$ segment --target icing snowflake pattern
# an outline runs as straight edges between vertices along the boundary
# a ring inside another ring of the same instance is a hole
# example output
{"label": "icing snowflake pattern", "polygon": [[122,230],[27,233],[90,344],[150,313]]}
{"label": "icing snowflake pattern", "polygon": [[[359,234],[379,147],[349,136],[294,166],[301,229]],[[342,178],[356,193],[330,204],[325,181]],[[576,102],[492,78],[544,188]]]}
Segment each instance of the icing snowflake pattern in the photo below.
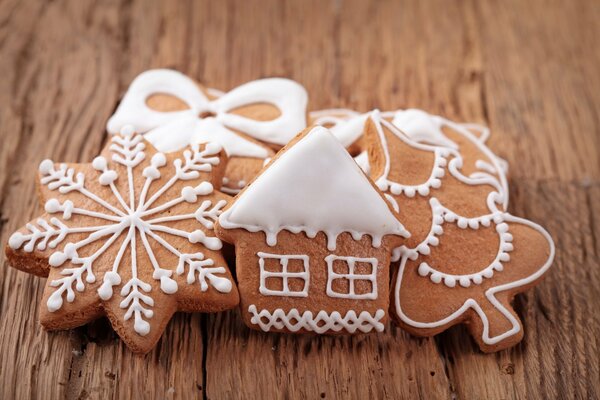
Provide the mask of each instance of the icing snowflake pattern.
{"label": "icing snowflake pattern", "polygon": [[[220,161],[218,154],[222,147],[212,142],[202,147],[194,145],[183,152],[183,158],[176,158],[169,167],[165,153],[155,153],[146,168],[137,168],[146,158],[146,142],[128,126],[118,135],[112,136],[109,150],[112,155],[110,160],[103,156],[96,157],[91,165],[97,174],[97,183],[111,191],[113,200],[109,201],[93,191],[93,185],[87,185],[89,176],[66,164],[56,164],[47,159],[40,164],[41,185],[60,196],[75,192],[80,195],[62,201],[57,198],[47,200],[44,207],[49,219],[41,218],[26,225],[25,232],[16,232],[9,238],[9,246],[13,249],[21,248],[26,252],[54,249],[66,242],[62,248],[50,254],[48,262],[53,269],[70,263],[60,271],[61,277],[48,283],[54,289],[47,302],[48,311],[53,312],[62,309],[65,298],[70,304],[74,301],[78,292],[83,292],[88,284],[96,283],[98,271],[96,262],[114,243],[118,250],[109,270],[105,271],[97,293],[104,302],[114,297],[115,287],[122,284],[119,294],[123,298],[119,305],[127,322],[133,317],[134,330],[143,337],[149,333],[154,304],[152,283],[140,275],[139,249],[143,247],[153,269],[152,278],[159,283],[160,290],[166,294],[173,294],[179,289],[173,274],[184,275],[187,269],[186,283],[190,284],[199,283],[199,290],[206,292],[210,285],[220,293],[229,293],[232,289],[231,281],[223,276],[226,272],[225,266],[218,266],[201,252],[186,253],[168,239],[178,237],[211,250],[221,250],[222,244],[218,238],[209,236],[199,228],[190,232],[176,228],[178,222],[193,221],[210,230],[226,203],[225,199],[214,202],[203,198],[214,192],[211,182],[203,181],[195,186],[183,186],[179,194],[173,194],[176,183],[199,179],[201,172],[210,172]],[[162,265],[156,257],[157,249],[170,253],[180,261],[175,265]],[[181,203],[199,204],[196,212],[178,215],[176,206]],[[70,226],[69,222],[75,215],[85,221],[104,221],[100,224]],[[127,183],[127,195],[121,194],[123,183],[117,186],[116,181],[124,179]],[[162,177],[163,184],[151,193],[151,186]],[[122,272],[124,268],[129,268],[127,282]],[[163,202],[166,193],[172,199]],[[77,237],[72,241],[67,241],[72,236]],[[156,246],[151,246],[150,237]],[[122,167],[114,169],[116,164]]]}

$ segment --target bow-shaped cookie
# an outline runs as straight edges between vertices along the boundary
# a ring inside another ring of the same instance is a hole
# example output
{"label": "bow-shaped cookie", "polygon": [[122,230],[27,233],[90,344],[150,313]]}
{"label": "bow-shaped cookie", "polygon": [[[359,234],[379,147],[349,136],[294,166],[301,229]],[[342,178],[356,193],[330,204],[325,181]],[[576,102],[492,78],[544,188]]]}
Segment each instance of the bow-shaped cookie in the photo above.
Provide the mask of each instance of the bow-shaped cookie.
{"label": "bow-shaped cookie", "polygon": [[[201,91],[193,80],[177,71],[165,69],[157,69],[144,72],[135,78],[115,113],[108,122],[107,129],[110,133],[117,134],[124,125],[132,125],[137,132],[148,133],[145,138],[162,151],[173,151],[178,150],[191,143],[214,141],[221,143],[230,157],[236,156],[260,158],[265,158],[270,155],[263,147],[240,136],[235,132],[240,132],[257,140],[276,145],[283,146],[300,131],[306,127],[306,116],[307,94],[302,86],[291,80],[279,78],[261,79],[244,84],[212,101]],[[265,103],[276,107],[280,114],[274,119],[266,121],[257,120],[233,113],[238,108]],[[180,111],[159,111],[148,106],[147,101],[152,95],[164,94],[173,96],[184,102],[190,108]],[[176,135],[171,134],[167,137],[165,128],[150,132],[149,131],[163,126],[173,124],[180,129]]]}

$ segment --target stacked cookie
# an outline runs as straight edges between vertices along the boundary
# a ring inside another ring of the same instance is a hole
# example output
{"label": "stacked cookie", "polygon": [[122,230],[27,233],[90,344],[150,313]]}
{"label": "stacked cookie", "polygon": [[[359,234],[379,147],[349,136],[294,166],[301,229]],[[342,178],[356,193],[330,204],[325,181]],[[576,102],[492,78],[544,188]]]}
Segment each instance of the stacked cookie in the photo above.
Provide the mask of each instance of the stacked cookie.
{"label": "stacked cookie", "polygon": [[[408,332],[423,336],[434,335],[456,324],[465,323],[483,351],[494,351],[514,345],[524,336],[521,322],[509,303],[516,294],[536,284],[550,265],[555,251],[551,238],[538,224],[508,214],[507,165],[484,145],[490,132],[476,125],[460,124],[417,110],[359,113],[348,110],[323,110],[307,114],[307,92],[294,81],[276,78],[253,81],[226,93],[204,88],[175,70],[150,70],[136,77],[106,128],[112,135],[104,151],[90,164],[59,164],[46,160],[39,165],[39,190],[45,213],[12,235],[5,250],[12,266],[48,278],[40,314],[41,324],[50,329],[69,329],[105,315],[132,351],[147,352],[156,344],[174,311],[215,312],[240,306],[241,317],[249,327],[265,331],[329,334],[348,334],[383,330],[389,313]],[[222,242],[235,245],[235,261],[226,262]],[[235,267],[237,284],[229,271]]]}

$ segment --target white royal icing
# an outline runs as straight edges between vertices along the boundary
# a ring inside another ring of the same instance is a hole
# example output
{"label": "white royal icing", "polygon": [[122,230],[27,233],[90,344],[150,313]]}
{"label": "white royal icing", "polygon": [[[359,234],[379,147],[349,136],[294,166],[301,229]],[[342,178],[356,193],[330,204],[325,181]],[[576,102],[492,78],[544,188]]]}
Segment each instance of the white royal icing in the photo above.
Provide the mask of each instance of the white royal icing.
{"label": "white royal icing", "polygon": [[[460,171],[462,160],[461,154],[452,149],[444,148],[454,156],[447,164],[447,171],[461,182],[468,185],[477,185],[486,184],[494,187],[495,191],[490,193],[487,203],[490,213],[472,218],[461,216],[444,207],[434,195],[430,200],[432,211],[432,224],[428,237],[412,250],[402,246],[394,251],[393,259],[400,259],[400,267],[396,283],[395,304],[397,314],[404,323],[419,328],[435,328],[446,324],[461,316],[469,308],[474,309],[482,320],[484,327],[481,337],[484,343],[492,345],[518,333],[521,328],[519,322],[495,297],[495,293],[525,285],[539,278],[550,266],[554,256],[554,244],[548,233],[540,226],[530,221],[515,217],[498,209],[498,204],[506,208],[508,199],[505,178],[500,174],[501,180],[484,172],[473,174],[466,178]],[[444,232],[443,223],[455,223],[459,228],[476,230],[482,226],[487,228],[494,222],[496,231],[500,238],[498,252],[492,263],[476,273],[460,275],[445,273],[424,262],[419,265],[417,272],[421,277],[428,277],[434,283],[457,289],[481,284],[483,280],[492,278],[495,273],[503,271],[502,263],[510,261],[509,253],[513,250],[512,237],[509,231],[509,222],[524,224],[538,231],[547,239],[550,249],[550,254],[545,264],[537,271],[529,277],[488,289],[485,294],[491,304],[503,314],[511,323],[511,329],[499,335],[491,337],[489,333],[489,322],[481,306],[473,299],[466,300],[461,308],[442,320],[431,322],[414,321],[402,311],[400,299],[401,284],[407,259],[416,260],[420,254],[429,256],[432,246],[439,246],[439,238]],[[420,144],[404,138],[402,133],[390,123],[382,119],[380,113],[374,112],[372,117],[377,129],[386,160],[385,177],[390,167],[390,157],[382,127],[383,125],[399,138],[412,147],[436,152],[436,158],[440,147]],[[403,190],[401,194],[408,195]],[[390,190],[391,185],[385,188]]]}
{"label": "white royal icing", "polygon": [[371,236],[374,247],[380,246],[383,236],[387,234],[409,236],[402,224],[397,220],[385,201],[344,148],[326,128],[315,127],[293,146],[273,160],[268,168],[260,174],[252,184],[239,194],[235,202],[218,219],[224,229],[242,228],[251,232],[264,231],[269,246],[276,245],[278,233],[283,229],[295,233],[304,232],[311,238],[321,231],[327,235],[329,250],[335,249],[338,235],[343,232],[350,232],[356,241],[366,234]]}
{"label": "white royal icing", "polygon": [[354,310],[350,310],[344,315],[336,311],[330,313],[324,310],[320,311],[315,315],[310,311],[301,312],[293,307],[289,312],[279,308],[271,311],[264,309],[258,311],[256,305],[253,304],[248,307],[248,312],[252,313],[251,323],[259,326],[263,331],[268,332],[273,328],[278,329],[286,329],[292,332],[296,332],[302,329],[320,334],[330,331],[338,332],[344,330],[350,333],[360,332],[367,333],[373,330],[381,333],[385,327],[381,321],[385,315],[385,310],[379,309],[373,314],[366,311],[361,311],[358,315]]}
{"label": "white royal icing", "polygon": [[[374,124],[383,150],[385,161],[383,173],[375,182],[382,191],[388,191],[392,194],[397,195],[405,194],[408,198],[417,195],[428,196],[432,190],[438,189],[443,185],[441,180],[445,175],[445,168],[455,178],[463,183],[470,185],[488,185],[494,188],[490,193],[487,199],[488,207],[494,208],[497,203],[501,203],[504,210],[508,205],[508,191],[505,177],[501,174],[500,181],[494,176],[484,172],[477,172],[467,176],[463,175],[461,171],[463,159],[460,153],[454,149],[418,143],[408,138],[397,128],[391,123],[384,119],[377,109],[369,114]],[[425,182],[417,185],[405,185],[401,183],[389,181],[388,177],[391,166],[391,160],[383,127],[387,128],[391,133],[403,142],[413,148],[435,153],[435,159],[431,174]],[[450,156],[454,157],[449,161],[447,160]]]}
{"label": "white royal icing", "polygon": [[[349,256],[340,256],[331,254],[325,257],[328,268],[328,280],[326,290],[328,296],[336,298],[363,299],[368,299],[372,300],[377,299],[378,294],[377,285],[377,272],[378,260],[375,258],[365,258]],[[355,290],[355,285],[356,281],[368,281],[371,286],[371,292],[357,294]],[[335,280],[342,280],[348,282],[348,292],[344,293],[333,290],[333,284]],[[334,261],[341,261],[347,263],[348,267],[348,273],[336,273],[334,267]],[[356,263],[370,264],[371,270],[368,274],[357,274],[355,271]]]}
{"label": "white royal icing", "polygon": [[[244,84],[210,101],[190,78],[174,70],[158,69],[143,72],[135,78],[114,114],[108,121],[107,129],[110,133],[117,134],[124,125],[133,125],[136,132],[145,133],[155,129],[159,129],[148,134],[148,140],[159,150],[164,152],[179,150],[188,144],[215,141],[221,143],[229,156],[264,158],[269,155],[265,149],[243,138],[231,130],[238,130],[258,140],[277,145],[284,145],[306,126],[307,93],[301,85],[288,79],[276,78],[261,79]],[[268,103],[278,108],[281,114],[271,121],[258,121],[228,112],[237,108],[260,103]],[[163,112],[151,109],[145,101],[154,94],[167,94],[178,98],[188,105],[189,109],[180,111]],[[183,118],[185,122],[162,128]],[[209,117],[203,117],[207,112]]]}
{"label": "white royal icing", "polygon": [[[508,169],[508,162],[495,155],[484,143],[489,137],[489,128],[480,125],[469,123],[456,123],[442,117],[429,114],[422,110],[414,109],[402,110],[379,112],[381,118],[392,119],[392,124],[414,142],[432,145],[447,150],[458,150],[458,145],[447,137],[442,130],[443,126],[448,126],[474,144],[491,161],[483,160],[477,160],[474,165],[480,170],[473,173],[469,178],[475,179],[482,178],[496,180],[495,186],[500,186],[499,192],[504,200],[505,208],[508,200],[508,187],[506,176]],[[364,123],[369,114],[361,114],[351,110],[344,109],[316,110],[309,114],[317,125],[332,125],[330,129],[334,134],[345,146],[349,146],[361,137],[364,129]],[[359,155],[356,160],[364,171],[369,171],[369,162]],[[481,136],[477,137],[471,131],[479,131]]]}
{"label": "white royal icing", "polygon": [[[9,246],[13,249],[22,248],[27,251],[54,249],[72,234],[86,234],[84,239],[66,243],[61,251],[54,251],[49,258],[50,267],[59,267],[68,261],[73,267],[61,269],[62,278],[51,281],[49,285],[55,289],[47,301],[47,309],[52,313],[63,307],[63,295],[69,303],[75,301],[76,293],[85,291],[85,283],[95,283],[94,267],[96,260],[117,240],[122,239],[111,270],[105,273],[98,294],[104,302],[112,298],[114,287],[123,284],[119,293],[123,298],[119,307],[126,309],[124,320],[134,317],[134,330],[141,335],[147,335],[151,327],[145,319],[152,318],[154,302],[151,291],[152,287],[138,275],[137,241],[140,240],[153,267],[153,279],[160,281],[160,289],[170,295],[178,290],[177,282],[172,279],[173,274],[182,275],[188,267],[187,284],[198,282],[202,291],[206,291],[210,283],[218,292],[227,293],[232,290],[232,281],[219,275],[227,272],[223,266],[214,266],[214,261],[200,252],[189,254],[180,252],[167,238],[171,236],[183,237],[191,243],[199,243],[212,250],[219,250],[223,244],[218,238],[207,236],[201,229],[188,232],[174,228],[172,222],[182,220],[195,220],[210,230],[225,204],[222,200],[213,205],[210,200],[203,200],[196,212],[189,214],[177,214],[156,218],[155,214],[166,211],[183,202],[194,203],[213,192],[213,186],[205,180],[196,186],[184,186],[179,195],[157,206],[153,205],[178,182],[198,178],[201,172],[206,172],[219,163],[220,144],[207,144],[201,152],[197,144],[184,152],[183,159],[176,159],[173,163],[175,172],[165,184],[148,197],[149,186],[163,175],[167,161],[164,153],[156,153],[141,173],[145,179],[142,188],[134,186],[134,172],[146,157],[145,146],[141,136],[133,134],[131,127],[124,127],[121,136],[112,136],[110,149],[112,156],[111,161],[102,156],[95,158],[91,166],[98,172],[98,183],[109,188],[119,206],[111,204],[87,188],[84,174],[65,164],[55,165],[50,159],[40,163],[41,184],[62,194],[77,192],[87,199],[81,205],[69,200],[62,201],[51,197],[44,206],[47,214],[60,214],[63,221],[69,221],[74,214],[104,220],[104,224],[96,226],[70,227],[58,217],[52,217],[49,221],[39,218],[36,224],[26,224],[28,233],[15,232],[9,239]],[[177,257],[179,261],[176,267],[160,265],[147,238],[152,238],[160,246]],[[124,198],[114,182],[122,178],[116,170],[109,168],[112,162],[126,167],[129,196]],[[119,268],[129,267],[131,278],[123,283]],[[87,246],[99,241],[104,243],[90,255]],[[92,202],[105,211],[89,210],[85,208],[86,202]],[[130,260],[122,259],[129,248]]]}
{"label": "white royal icing", "polygon": [[[489,321],[485,313],[477,301],[471,298],[467,299],[460,308],[445,318],[435,321],[427,322],[417,321],[407,316],[403,310],[400,300],[400,293],[402,281],[405,271],[406,262],[410,258],[405,256],[401,259],[398,276],[396,282],[395,309],[397,314],[403,322],[413,327],[427,329],[439,327],[447,324],[457,319],[469,309],[473,309],[479,316],[483,324],[482,338],[483,342],[489,345],[493,345],[519,333],[521,329],[520,323],[513,315],[510,311],[506,309],[496,297],[496,293],[513,289],[530,284],[540,278],[548,269],[551,265],[555,254],[555,247],[551,237],[541,226],[530,221],[501,212],[503,222],[497,226],[508,225],[505,223],[518,223],[531,227],[544,236],[548,242],[550,250],[548,258],[544,264],[533,274],[522,279],[497,286],[486,290],[485,295],[489,302],[503,315],[511,322],[511,328],[501,334],[494,336],[490,335]],[[504,235],[508,233],[503,226],[500,234]],[[457,288],[466,285],[466,281]],[[469,276],[469,281],[473,278]],[[420,269],[418,272],[422,275]]]}
{"label": "white royal icing", "polygon": [[[309,264],[309,257],[306,255],[281,255],[262,252],[258,252],[260,273],[260,281],[259,292],[264,295],[271,296],[302,297],[307,297],[310,277]],[[279,261],[281,270],[275,271],[268,271],[265,267],[265,259],[274,259]],[[298,260],[302,262],[303,270],[300,272],[288,272],[288,265],[290,260]],[[303,289],[300,291],[292,291],[289,287],[289,279],[300,279],[304,281]],[[267,279],[280,279],[282,283],[282,290],[277,290],[269,289],[267,283]]]}

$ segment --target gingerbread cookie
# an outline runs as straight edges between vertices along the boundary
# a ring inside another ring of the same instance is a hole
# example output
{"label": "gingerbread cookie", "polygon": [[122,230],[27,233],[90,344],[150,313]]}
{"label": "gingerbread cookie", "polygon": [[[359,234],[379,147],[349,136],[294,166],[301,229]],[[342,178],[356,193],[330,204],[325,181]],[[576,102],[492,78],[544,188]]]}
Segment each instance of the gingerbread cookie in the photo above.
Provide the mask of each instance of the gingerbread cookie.
{"label": "gingerbread cookie", "polygon": [[112,134],[118,133],[123,126],[130,124],[160,151],[167,152],[179,150],[189,144],[208,142],[219,142],[228,154],[229,160],[224,178],[222,190],[231,194],[236,193],[262,168],[264,161],[274,155],[273,149],[279,149],[306,127],[306,116],[307,96],[305,89],[297,83],[288,79],[276,78],[261,79],[244,84],[227,93],[203,89],[191,79],[176,71],[165,69],[145,71],[134,79],[116,111],[107,123],[107,130]]}
{"label": "gingerbread cookie", "polygon": [[[502,188],[504,196],[508,200],[508,187],[506,179],[508,168],[507,162],[493,153],[485,143],[490,134],[489,129],[482,125],[470,123],[458,123],[439,116],[429,114],[422,110],[414,109],[380,112],[381,117],[389,121],[415,142],[444,147],[458,151],[461,155],[464,163],[463,171],[469,170],[475,176],[479,173],[494,175]],[[329,109],[310,112],[311,121],[315,124],[328,127],[333,133],[355,158],[363,170],[370,171],[363,138],[363,128],[368,115],[345,109]]]}
{"label": "gingerbread cookie", "polygon": [[391,249],[401,244],[408,234],[385,199],[332,134],[322,126],[305,130],[280,151],[252,183],[241,191],[220,216],[215,228],[218,237],[235,245],[237,274],[243,320],[249,327],[267,331],[328,333],[353,333],[383,330],[389,304],[389,266]]}
{"label": "gingerbread cookie", "polygon": [[9,263],[20,270],[48,278],[40,310],[40,321],[47,329],[69,329],[106,315],[121,338],[134,352],[147,353],[157,342],[174,312],[211,312],[234,308],[239,302],[238,292],[221,252],[222,242],[213,235],[213,225],[230,197],[216,190],[220,185],[226,162],[225,154],[219,144],[194,145],[181,152],[165,154],[156,150],[130,127],[124,127],[121,134],[112,136],[104,151],[90,164],[58,164],[46,159],[39,166],[39,194],[46,213],[33,220],[10,237],[6,250]]}
{"label": "gingerbread cookie", "polygon": [[404,328],[413,334],[427,336],[436,334],[456,324],[465,323],[483,351],[495,351],[509,347],[519,342],[523,335],[521,323],[510,303],[514,295],[536,284],[550,266],[554,255],[554,245],[548,233],[537,224],[511,215],[504,210],[506,192],[495,174],[471,171],[474,166],[464,162],[461,153],[448,147],[432,146],[414,142],[377,112],[372,112],[365,125],[365,139],[368,146],[371,174],[377,185],[399,209],[402,220],[412,236],[395,252],[400,261],[398,270],[394,271],[393,314]]}

